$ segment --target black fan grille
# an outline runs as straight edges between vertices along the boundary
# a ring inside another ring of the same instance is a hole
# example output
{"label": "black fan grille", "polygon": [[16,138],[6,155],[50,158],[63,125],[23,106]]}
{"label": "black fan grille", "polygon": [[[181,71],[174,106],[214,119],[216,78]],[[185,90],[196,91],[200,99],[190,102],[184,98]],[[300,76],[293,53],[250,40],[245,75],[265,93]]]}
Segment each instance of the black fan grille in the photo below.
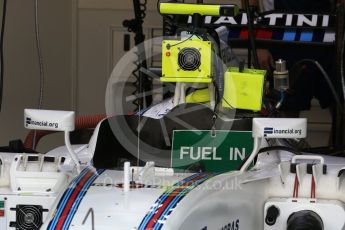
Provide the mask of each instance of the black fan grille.
{"label": "black fan grille", "polygon": [[17,205],[16,210],[16,229],[19,230],[39,230],[42,224],[42,212],[43,214],[42,206],[28,205]]}
{"label": "black fan grille", "polygon": [[181,69],[185,71],[194,71],[198,69],[200,67],[201,63],[201,55],[198,49],[194,48],[184,48],[182,49],[181,49],[178,55],[178,64]]}

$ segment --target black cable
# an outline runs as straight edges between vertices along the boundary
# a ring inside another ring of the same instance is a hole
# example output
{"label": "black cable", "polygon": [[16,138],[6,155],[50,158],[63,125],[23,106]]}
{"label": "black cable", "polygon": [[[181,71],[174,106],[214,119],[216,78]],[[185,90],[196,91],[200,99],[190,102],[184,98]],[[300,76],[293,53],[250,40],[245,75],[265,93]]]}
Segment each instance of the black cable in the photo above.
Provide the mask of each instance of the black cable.
{"label": "black cable", "polygon": [[[248,21],[247,25],[248,27],[248,37],[249,35],[250,48],[248,54],[253,56],[254,68],[259,69],[259,65],[256,47],[255,41],[254,26],[254,21],[252,13],[252,10],[249,3],[249,0],[245,0],[245,5]],[[248,66],[252,65],[250,64],[252,63],[248,63]]]}
{"label": "black cable", "polygon": [[249,68],[251,68],[252,62],[252,49],[249,47],[251,46],[248,47],[247,62],[248,63],[247,66]]}
{"label": "black cable", "polygon": [[[39,93],[38,104],[37,108],[40,109],[42,109],[43,104],[44,92],[44,85],[45,79],[44,68],[44,64],[41,46],[40,38],[39,19],[38,15],[39,13],[39,9],[38,0],[35,0],[34,15],[35,13],[35,36],[37,53],[38,57],[39,69],[39,78],[40,76],[39,85]],[[36,138],[36,133],[35,131],[35,135],[34,139]],[[34,146],[33,149],[35,149],[35,145]],[[34,145],[35,143],[36,143],[34,140]]]}
{"label": "black cable", "polygon": [[186,39],[172,45],[169,45],[169,48],[172,47],[182,44],[187,41],[191,39],[194,35],[195,34],[191,34],[191,36],[190,36]]}
{"label": "black cable", "polygon": [[325,146],[321,147],[315,147],[305,148],[301,150],[304,152],[306,152],[316,154],[322,154],[332,156],[344,155],[345,153],[345,146],[338,146],[335,148],[330,148],[330,146]]}
{"label": "black cable", "polygon": [[160,6],[159,8],[161,0],[157,0],[156,9],[157,7],[157,11],[161,16],[165,16],[160,13]]}
{"label": "black cable", "polygon": [[221,102],[218,100],[219,96],[219,90],[218,85],[216,81],[217,80],[212,79],[214,80],[212,82],[215,89],[215,101],[216,99],[215,103],[214,112],[216,112],[218,107],[218,104]]}
{"label": "black cable", "polygon": [[294,64],[295,65],[291,68],[293,69],[303,64],[304,63],[310,63],[316,66],[319,71],[326,81],[330,89],[335,100],[337,105],[341,110],[343,113],[343,106],[335,88],[328,74],[327,73],[318,61],[311,59],[303,59]]}
{"label": "black cable", "polygon": [[[218,107],[221,101],[221,94],[219,86],[216,79],[213,79],[213,83],[215,90],[215,103],[214,112],[216,113],[218,111]],[[218,73],[219,63],[219,58],[215,49],[214,48],[215,55],[216,53],[215,58],[216,65],[215,66],[216,70],[213,72]]]}
{"label": "black cable", "polygon": [[[344,55],[345,43],[345,32],[344,30],[343,38],[343,42],[341,50],[340,63],[340,69],[341,81],[343,84],[343,88],[344,90],[345,88],[345,84],[344,67],[345,63],[344,61],[344,57],[345,53]],[[345,100],[345,92],[343,89],[343,94]]]}
{"label": "black cable", "polygon": [[0,82],[0,112],[2,108],[3,94],[4,75],[4,35],[6,22],[7,4],[7,0],[3,0],[3,4],[2,21],[1,27],[0,42]]}
{"label": "black cable", "polygon": [[222,101],[223,101],[229,106],[230,106],[231,109],[235,109],[234,105],[233,107],[223,96]]}

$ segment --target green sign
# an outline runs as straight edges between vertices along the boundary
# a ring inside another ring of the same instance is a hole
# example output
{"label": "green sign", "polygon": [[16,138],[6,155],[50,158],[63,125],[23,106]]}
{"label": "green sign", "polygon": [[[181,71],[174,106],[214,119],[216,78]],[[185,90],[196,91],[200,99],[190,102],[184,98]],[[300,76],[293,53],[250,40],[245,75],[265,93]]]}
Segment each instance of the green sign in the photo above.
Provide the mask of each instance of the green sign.
{"label": "green sign", "polygon": [[223,130],[216,131],[213,136],[210,130],[204,131],[180,130],[175,130],[173,134],[172,161],[172,168],[187,169],[198,163],[202,165],[207,172],[224,172],[238,169],[244,159],[251,154],[253,147],[252,132],[227,131]]}

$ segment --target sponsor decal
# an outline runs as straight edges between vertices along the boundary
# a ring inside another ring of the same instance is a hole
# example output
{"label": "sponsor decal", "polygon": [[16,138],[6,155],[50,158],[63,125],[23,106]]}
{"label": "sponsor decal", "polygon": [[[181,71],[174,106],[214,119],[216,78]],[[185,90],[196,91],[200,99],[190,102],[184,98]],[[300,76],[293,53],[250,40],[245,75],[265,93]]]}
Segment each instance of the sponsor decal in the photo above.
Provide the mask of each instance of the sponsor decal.
{"label": "sponsor decal", "polygon": [[269,134],[273,134],[273,128],[271,127],[265,127],[264,130],[264,135],[267,136]]}
{"label": "sponsor decal", "polygon": [[[300,14],[284,13],[280,13],[276,12],[276,13],[261,14],[260,16],[255,19],[254,23],[263,26],[291,27],[311,27],[326,28],[335,25],[335,18],[333,15],[323,14]],[[248,21],[247,15],[246,13],[242,13],[234,17],[228,16],[223,16],[219,17],[215,16],[206,16],[204,21],[206,25],[235,25],[242,26],[247,25]],[[188,23],[192,23],[192,18],[191,15],[188,19]]]}
{"label": "sponsor decal", "polygon": [[59,128],[59,124],[58,123],[54,123],[46,121],[36,121],[31,119],[30,117],[26,117],[26,127],[28,127],[30,125],[45,127],[58,128]]}
{"label": "sponsor decal", "polygon": [[[289,42],[300,42],[323,43],[334,43],[336,36],[336,16],[328,14],[304,14],[273,12],[264,13],[255,18],[254,25],[255,23],[255,38],[258,39]],[[237,41],[238,39],[243,40],[248,39],[248,30],[247,25],[248,21],[246,13],[241,13],[234,17],[226,16],[216,17],[218,16],[206,16],[204,22],[206,27],[216,27],[225,26],[232,29],[229,32],[228,39]],[[190,24],[192,20],[190,16],[187,20],[186,24]]]}
{"label": "sponsor decal", "polygon": [[302,135],[302,129],[295,129],[291,128],[283,129],[276,129],[272,127],[265,127],[264,130],[264,136],[266,137],[273,134],[277,134],[288,135],[288,134],[295,135]]}
{"label": "sponsor decal", "polygon": [[236,220],[234,220],[225,225],[221,228],[218,230],[238,230],[240,229],[239,225],[240,227],[240,220],[238,219]]}

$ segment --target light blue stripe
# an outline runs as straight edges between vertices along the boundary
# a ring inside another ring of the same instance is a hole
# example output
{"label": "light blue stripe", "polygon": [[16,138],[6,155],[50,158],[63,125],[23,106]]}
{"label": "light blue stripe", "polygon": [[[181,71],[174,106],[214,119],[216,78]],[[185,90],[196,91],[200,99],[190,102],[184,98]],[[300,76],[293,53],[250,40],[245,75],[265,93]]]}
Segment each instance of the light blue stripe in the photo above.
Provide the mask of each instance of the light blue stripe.
{"label": "light blue stripe", "polygon": [[192,187],[189,186],[183,190],[182,190],[180,194],[175,197],[172,201],[167,207],[158,219],[156,223],[158,223],[154,226],[153,230],[157,230],[161,227],[162,223],[159,223],[159,221],[163,221],[166,215],[167,215],[171,208],[172,208],[189,192],[208,179],[212,176],[212,174],[210,175],[205,175],[205,177],[198,180],[194,182],[194,186]]}
{"label": "light blue stripe", "polygon": [[80,181],[86,174],[89,171],[87,167],[86,169],[83,170],[78,177],[73,180],[66,192],[63,196],[63,201],[60,203],[59,201],[57,213],[55,215],[50,225],[49,230],[53,230],[56,226],[57,223],[64,208],[66,204],[66,203],[74,189],[77,183],[81,182]]}
{"label": "light blue stripe", "polygon": [[[97,179],[99,175],[103,173],[106,170],[98,170],[94,175],[90,177],[86,184],[84,185],[81,191],[75,201],[69,212],[68,216],[63,226],[63,230],[66,226],[68,230],[68,228],[70,225],[77,210],[77,208],[80,204],[88,190],[92,183]],[[66,224],[67,223],[69,224]]]}
{"label": "light blue stripe", "polygon": [[286,41],[294,41],[296,36],[296,31],[294,30],[286,30],[284,33],[283,40]]}
{"label": "light blue stripe", "polygon": [[170,190],[166,191],[163,195],[161,195],[155,203],[156,205],[157,203],[156,207],[147,214],[142,223],[139,227],[139,230],[141,229],[145,229],[142,227],[145,227],[151,218],[159,208],[159,205],[162,204],[171,193],[172,192],[176,190],[176,187],[181,185],[193,179],[199,175],[201,174],[195,174],[191,176],[186,178],[179,182],[173,185],[173,186]]}
{"label": "light blue stripe", "polygon": [[193,176],[188,177],[173,185],[173,187],[168,191],[161,195],[155,203],[156,207],[148,213],[144,219],[139,227],[139,230],[145,230],[146,225],[158,209],[160,204],[162,204],[171,193],[171,192],[175,191],[177,186],[180,186],[185,183],[191,180],[200,175],[200,173],[196,174],[191,175]]}
{"label": "light blue stripe", "polygon": [[154,225],[153,230],[157,229],[158,227],[158,230],[161,226],[163,224],[158,222],[163,219],[164,219],[164,216],[170,211],[171,207],[173,207],[172,205],[176,203],[181,200],[184,196],[184,194],[185,190],[186,190],[189,188],[185,188],[184,190],[182,190],[180,194],[175,197],[172,201],[167,207],[161,215],[157,220],[156,224]]}
{"label": "light blue stripe", "polygon": [[188,193],[194,189],[199,185],[211,177],[205,177],[207,178],[203,178],[195,182],[194,181],[195,185],[193,187],[189,187],[185,189],[177,196],[173,200],[161,215],[158,219],[153,229],[154,230],[160,230],[164,223],[158,223],[165,220],[165,216],[169,215],[170,212],[171,214],[172,209],[176,207],[176,206]]}
{"label": "light blue stripe", "polygon": [[193,184],[188,186],[185,188],[177,195],[176,196],[167,207],[165,210],[158,219],[158,220],[162,220],[167,213],[168,212],[169,212],[171,207],[174,206],[179,199],[182,198],[189,192],[195,188],[203,182],[209,178],[211,177],[209,176],[201,178],[200,179],[194,182],[193,183]]}
{"label": "light blue stripe", "polygon": [[68,213],[67,217],[63,226],[63,228],[64,228],[69,226],[69,223],[66,227],[67,222],[68,224],[74,216],[76,207],[78,207],[78,206],[82,200],[84,196],[84,191],[88,189],[89,184],[92,183],[93,179],[98,176],[94,174],[89,179],[84,185],[80,191],[73,204],[69,212]]}
{"label": "light blue stripe", "polygon": [[59,202],[58,210],[53,220],[52,227],[54,227],[55,228],[58,221],[62,212],[64,207],[65,207],[66,203],[74,189],[77,183],[81,182],[80,181],[85,175],[88,171],[87,169],[86,169],[82,171],[82,172],[78,177],[73,180],[66,192],[61,203]]}
{"label": "light blue stripe", "polygon": [[91,176],[87,182],[85,183],[76,199],[73,204],[70,210],[66,220],[64,224],[63,225],[63,229],[68,229],[77,209],[77,208],[83,199],[83,198],[88,190],[88,189],[96,178],[99,176],[97,172],[92,176]]}
{"label": "light blue stripe", "polygon": [[300,37],[300,41],[307,42],[308,42],[312,41],[313,37],[313,32],[309,31],[305,31],[307,32],[302,32]]}

